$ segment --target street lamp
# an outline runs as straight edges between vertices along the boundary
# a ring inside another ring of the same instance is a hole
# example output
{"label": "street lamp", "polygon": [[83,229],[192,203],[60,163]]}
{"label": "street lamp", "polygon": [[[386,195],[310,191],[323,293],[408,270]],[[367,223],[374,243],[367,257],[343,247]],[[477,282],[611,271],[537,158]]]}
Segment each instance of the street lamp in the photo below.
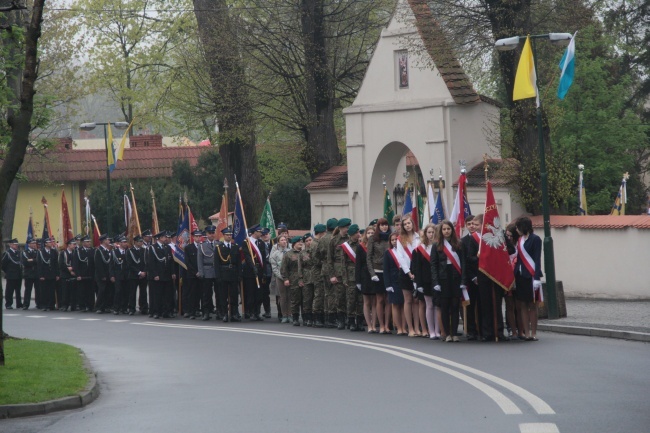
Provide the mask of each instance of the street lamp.
{"label": "street lamp", "polygon": [[[538,89],[537,122],[539,149],[540,170],[542,193],[542,208],[544,228],[544,260],[546,275],[546,283],[548,298],[548,317],[555,320],[559,317],[557,304],[556,281],[554,258],[553,240],[551,235],[549,201],[548,192],[548,175],[545,158],[545,145],[543,136],[541,104],[542,104]],[[571,33],[547,33],[549,34],[533,35],[529,36],[532,44],[533,57],[537,76],[538,83],[539,79],[537,64],[536,45],[536,39],[546,39],[556,45],[568,45],[572,37]],[[507,38],[496,40],[495,47],[498,51],[505,51],[514,50],[527,37],[517,36]]]}
{"label": "street lamp", "polygon": [[82,123],[79,128],[84,131],[93,131],[98,125],[103,126],[107,162],[106,166],[107,200],[106,206],[107,220],[107,229],[106,233],[110,234],[112,230],[111,223],[111,195],[110,172],[108,161],[108,152],[109,150],[107,136],[107,128],[112,124],[116,128],[122,130],[126,129],[129,125],[127,122],[101,123],[103,122],[92,122],[88,123]]}

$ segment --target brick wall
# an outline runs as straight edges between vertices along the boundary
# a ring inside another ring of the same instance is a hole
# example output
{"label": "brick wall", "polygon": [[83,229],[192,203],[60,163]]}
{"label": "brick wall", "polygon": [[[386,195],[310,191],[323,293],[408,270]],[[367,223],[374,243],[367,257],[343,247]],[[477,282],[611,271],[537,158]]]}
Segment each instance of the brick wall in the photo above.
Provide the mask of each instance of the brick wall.
{"label": "brick wall", "polygon": [[162,135],[157,134],[155,135],[138,135],[130,137],[130,148],[155,147],[162,147]]}

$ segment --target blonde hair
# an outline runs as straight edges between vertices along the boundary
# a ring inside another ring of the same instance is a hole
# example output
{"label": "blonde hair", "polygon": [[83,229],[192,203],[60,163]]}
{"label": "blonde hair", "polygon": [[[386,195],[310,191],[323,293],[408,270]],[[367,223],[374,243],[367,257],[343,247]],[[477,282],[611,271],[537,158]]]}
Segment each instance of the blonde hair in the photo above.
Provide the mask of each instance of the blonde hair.
{"label": "blonde hair", "polygon": [[[436,241],[436,227],[433,223],[429,223],[423,228],[421,232],[420,239],[422,245],[426,246],[430,245]],[[429,228],[432,228],[434,232],[434,239],[430,242],[426,234],[426,233]]]}

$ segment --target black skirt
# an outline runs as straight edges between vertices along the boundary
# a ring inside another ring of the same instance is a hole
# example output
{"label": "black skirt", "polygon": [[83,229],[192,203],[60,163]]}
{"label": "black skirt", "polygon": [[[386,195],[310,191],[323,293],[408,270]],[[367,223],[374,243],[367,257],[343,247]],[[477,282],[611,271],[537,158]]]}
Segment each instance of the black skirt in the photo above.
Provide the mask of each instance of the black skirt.
{"label": "black skirt", "polygon": [[515,300],[523,302],[534,302],[533,279],[531,278],[524,277],[519,274],[515,276],[516,287],[515,294]]}
{"label": "black skirt", "polygon": [[452,264],[447,264],[446,275],[450,278],[440,281],[441,285],[441,291],[440,296],[443,298],[447,298],[462,297],[462,291],[460,287],[460,277],[455,269]]}

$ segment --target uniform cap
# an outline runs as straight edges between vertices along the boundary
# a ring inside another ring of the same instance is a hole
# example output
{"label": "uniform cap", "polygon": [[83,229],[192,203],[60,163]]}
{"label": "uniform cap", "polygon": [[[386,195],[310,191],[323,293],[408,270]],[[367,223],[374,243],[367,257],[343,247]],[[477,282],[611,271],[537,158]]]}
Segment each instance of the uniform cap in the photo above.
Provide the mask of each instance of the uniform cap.
{"label": "uniform cap", "polygon": [[200,230],[196,230],[192,232],[192,236],[202,236],[203,232]]}
{"label": "uniform cap", "polygon": [[36,243],[37,241],[37,239],[35,238],[27,238],[26,241],[27,244]]}
{"label": "uniform cap", "polygon": [[270,229],[268,228],[263,228],[261,232],[262,232],[262,235],[266,235],[270,233]]}
{"label": "uniform cap", "polygon": [[301,236],[295,236],[290,239],[291,244],[295,244],[294,245],[299,242],[303,242],[301,241],[303,240]]}
{"label": "uniform cap", "polygon": [[145,230],[142,234],[143,237],[147,237],[152,236],[152,233],[150,229],[146,229],[148,230]]}
{"label": "uniform cap", "polygon": [[76,244],[77,242],[76,238],[71,238],[73,239],[69,239],[66,243],[68,245],[72,244]]}
{"label": "uniform cap", "polygon": [[108,234],[104,234],[99,237],[99,241],[101,241],[105,240],[109,238]]}
{"label": "uniform cap", "polygon": [[89,241],[91,240],[89,236],[85,236],[81,238],[81,240],[82,242]]}
{"label": "uniform cap", "polygon": [[359,232],[359,226],[356,224],[351,224],[348,230],[348,235],[353,235]]}
{"label": "uniform cap", "polygon": [[213,225],[208,225],[210,226],[206,226],[204,230],[205,230],[206,233],[215,233],[216,231],[216,227]]}
{"label": "uniform cap", "polygon": [[337,227],[338,223],[338,220],[335,218],[330,218],[329,220],[328,218],[326,225],[328,230],[333,230]]}
{"label": "uniform cap", "polygon": [[317,234],[322,233],[326,231],[326,226],[323,224],[316,224],[314,227],[314,233]]}
{"label": "uniform cap", "polygon": [[133,242],[138,242],[143,241],[143,237],[138,235],[139,236],[135,236],[133,240],[135,241]]}
{"label": "uniform cap", "polygon": [[282,222],[280,222],[277,227],[277,230],[288,230],[288,228],[286,224]]}
{"label": "uniform cap", "polygon": [[12,239],[6,242],[9,244],[17,244],[19,243],[17,239],[15,238],[13,239]]}
{"label": "uniform cap", "polygon": [[221,230],[222,234],[226,235],[227,234],[232,235],[233,233],[232,227],[230,226],[227,227]]}
{"label": "uniform cap", "polygon": [[312,238],[312,234],[308,232],[309,233],[305,233],[302,237],[302,240],[305,241],[309,238]]}
{"label": "uniform cap", "polygon": [[378,220],[379,219],[374,219],[367,225],[372,226],[373,226],[377,224]]}
{"label": "uniform cap", "polygon": [[348,226],[350,226],[352,222],[351,223],[351,219],[347,218],[343,218],[338,221],[338,227],[340,228]]}

